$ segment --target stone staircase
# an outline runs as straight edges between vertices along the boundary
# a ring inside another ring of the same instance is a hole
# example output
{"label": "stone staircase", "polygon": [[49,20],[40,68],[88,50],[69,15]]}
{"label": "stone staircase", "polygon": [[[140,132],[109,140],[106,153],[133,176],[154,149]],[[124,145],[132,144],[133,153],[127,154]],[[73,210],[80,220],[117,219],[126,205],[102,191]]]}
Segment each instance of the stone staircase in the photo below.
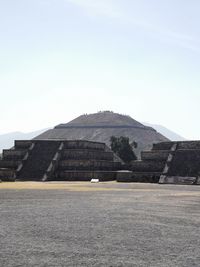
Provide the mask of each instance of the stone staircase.
{"label": "stone staircase", "polygon": [[16,179],[20,180],[24,180],[24,181],[28,180],[35,181],[41,181],[53,158],[59,147],[60,143],[61,142],[47,141],[36,141],[33,149],[30,154],[28,158],[21,169],[21,170],[18,171]]}

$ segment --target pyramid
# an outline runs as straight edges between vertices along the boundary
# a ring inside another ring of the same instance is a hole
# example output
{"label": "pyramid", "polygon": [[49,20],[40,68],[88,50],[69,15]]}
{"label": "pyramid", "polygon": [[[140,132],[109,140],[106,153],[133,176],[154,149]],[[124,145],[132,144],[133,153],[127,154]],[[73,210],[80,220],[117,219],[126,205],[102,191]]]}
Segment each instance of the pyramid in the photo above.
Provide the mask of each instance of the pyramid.
{"label": "pyramid", "polygon": [[56,139],[79,140],[84,140],[100,142],[105,142],[109,147],[110,143],[110,137],[114,135],[118,137],[123,136],[129,137],[130,142],[137,142],[138,146],[136,150],[136,154],[139,155],[142,150],[146,150],[151,149],[153,143],[156,143],[165,141],[169,141],[168,139],[159,133],[154,129],[150,127],[145,126],[141,123],[135,120],[129,116],[116,113],[109,111],[105,111],[92,114],[86,114],[82,115],[67,123],[60,124],[49,130],[41,134],[35,138],[36,140],[49,139]]}

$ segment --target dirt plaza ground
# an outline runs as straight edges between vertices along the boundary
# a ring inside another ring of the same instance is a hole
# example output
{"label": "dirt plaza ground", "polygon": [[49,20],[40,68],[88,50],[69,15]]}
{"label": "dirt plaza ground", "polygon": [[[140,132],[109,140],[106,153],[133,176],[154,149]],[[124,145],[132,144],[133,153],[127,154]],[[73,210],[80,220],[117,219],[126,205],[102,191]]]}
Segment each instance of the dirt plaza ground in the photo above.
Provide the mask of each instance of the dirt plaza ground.
{"label": "dirt plaza ground", "polygon": [[17,183],[0,183],[0,267],[20,266],[117,266],[180,267],[200,266],[200,186],[186,186],[130,183],[132,184],[117,183],[113,182],[93,184],[87,182],[83,183]]}

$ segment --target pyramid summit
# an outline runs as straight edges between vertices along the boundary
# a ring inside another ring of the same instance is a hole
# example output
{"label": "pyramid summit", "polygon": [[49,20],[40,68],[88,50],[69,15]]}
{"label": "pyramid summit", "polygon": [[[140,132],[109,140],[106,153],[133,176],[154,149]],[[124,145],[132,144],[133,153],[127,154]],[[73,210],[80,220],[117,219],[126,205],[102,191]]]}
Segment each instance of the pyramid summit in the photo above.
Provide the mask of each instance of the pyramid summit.
{"label": "pyramid summit", "polygon": [[130,117],[130,116],[120,114],[109,111],[104,111],[92,114],[86,114],[82,115],[67,123],[60,124],[36,137],[35,140],[51,139],[84,140],[102,142],[107,143],[105,144],[110,145],[110,137],[114,135],[118,137],[123,136],[129,137],[131,143],[135,141],[139,144],[138,145],[136,153],[139,155],[142,150],[150,149],[154,143],[165,141],[169,140],[154,129],[150,127],[146,126]]}
{"label": "pyramid summit", "polygon": [[145,127],[144,125],[137,121],[133,119],[129,116],[116,113],[115,113],[111,111],[102,111],[104,112],[100,112],[92,114],[85,114],[80,116],[66,124],[61,124],[55,127],[55,128],[76,127],[102,127],[106,127],[110,128],[115,127]]}

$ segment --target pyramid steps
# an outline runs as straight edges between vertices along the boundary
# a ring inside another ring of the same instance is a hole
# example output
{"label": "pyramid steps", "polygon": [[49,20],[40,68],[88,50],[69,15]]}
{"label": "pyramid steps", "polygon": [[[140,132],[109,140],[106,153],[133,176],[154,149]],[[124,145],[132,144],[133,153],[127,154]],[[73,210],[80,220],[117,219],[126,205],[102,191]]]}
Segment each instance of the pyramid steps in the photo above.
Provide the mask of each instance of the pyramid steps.
{"label": "pyramid steps", "polygon": [[42,180],[43,177],[45,172],[50,164],[53,157],[58,149],[60,142],[53,142],[49,141],[45,142],[41,141],[43,142],[36,142],[34,147],[32,151],[29,156],[28,160],[24,163],[23,167],[17,175],[17,179],[22,180],[29,180],[38,181]]}

